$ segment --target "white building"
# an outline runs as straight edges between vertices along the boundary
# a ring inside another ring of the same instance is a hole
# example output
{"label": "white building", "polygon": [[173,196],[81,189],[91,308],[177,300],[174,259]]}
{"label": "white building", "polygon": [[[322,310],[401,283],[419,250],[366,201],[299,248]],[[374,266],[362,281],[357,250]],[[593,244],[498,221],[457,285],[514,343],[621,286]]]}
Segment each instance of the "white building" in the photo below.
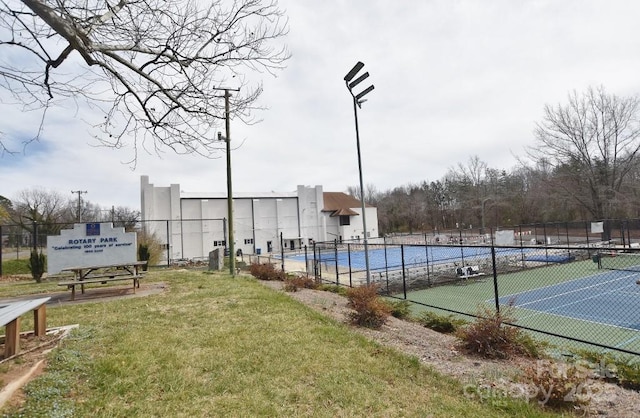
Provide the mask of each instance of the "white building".
{"label": "white building", "polygon": [[[323,192],[322,186],[309,187],[298,186],[296,192],[234,193],[233,203],[235,249],[245,254],[263,254],[281,251],[281,238],[285,250],[293,250],[312,245],[314,241],[360,240],[364,237],[363,232],[360,201],[347,194],[338,192]],[[191,259],[206,258],[214,248],[226,248],[228,211],[226,193],[201,193],[183,192],[178,184],[158,188],[149,182],[149,176],[141,176],[141,218],[146,231],[153,234],[168,248],[171,259]],[[377,208],[366,206],[368,238],[378,238]]]}

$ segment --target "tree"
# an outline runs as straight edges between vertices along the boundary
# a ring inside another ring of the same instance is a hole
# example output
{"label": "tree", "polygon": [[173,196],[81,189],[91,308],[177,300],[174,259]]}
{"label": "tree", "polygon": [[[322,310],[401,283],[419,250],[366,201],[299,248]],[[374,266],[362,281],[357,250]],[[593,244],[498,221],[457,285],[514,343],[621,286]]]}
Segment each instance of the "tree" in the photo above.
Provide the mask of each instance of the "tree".
{"label": "tree", "polygon": [[114,226],[122,227],[128,232],[134,231],[138,225],[141,219],[140,211],[121,206],[111,209],[110,215],[110,219]]}
{"label": "tree", "polygon": [[231,99],[231,112],[246,121],[262,89],[260,83],[252,83],[247,74],[258,72],[276,73],[290,56],[286,48],[272,45],[287,32],[285,19],[275,0],[202,1],[189,0],[1,0],[0,9],[0,87],[7,90],[28,109],[42,109],[44,119],[47,109],[62,98],[84,99],[105,113],[98,125],[100,134],[95,138],[105,146],[122,147],[131,136],[135,152],[142,148],[158,151],[167,147],[179,153],[196,153],[210,157],[220,145],[209,131],[225,116],[221,88],[241,88]]}
{"label": "tree", "polygon": [[629,174],[637,170],[638,154],[640,147],[640,122],[638,118],[639,102],[638,97],[620,97],[607,93],[603,87],[590,88],[580,96],[575,92],[569,94],[567,105],[545,106],[543,121],[536,124],[535,135],[537,142],[536,146],[529,149],[528,153],[535,162],[544,161],[552,166],[553,173],[548,184],[553,188],[560,189],[591,214],[594,219],[607,219],[616,213],[618,203],[623,197],[621,193]]}
{"label": "tree", "polygon": [[6,222],[10,219],[10,212],[12,209],[12,202],[8,199],[1,195],[0,196],[0,225]]}
{"label": "tree", "polygon": [[[59,233],[69,216],[71,203],[69,198],[63,197],[60,193],[54,192],[48,192],[44,190],[35,188],[22,190],[14,202],[15,210],[11,220],[13,224],[18,225],[24,230],[29,231],[32,235],[32,245],[34,249],[39,244],[43,245],[44,241],[37,238]],[[33,229],[36,224],[37,230]]]}
{"label": "tree", "polygon": [[[378,199],[379,193],[375,185],[371,184],[367,184],[365,187],[365,193],[364,200],[366,204],[376,205]],[[347,186],[347,194],[351,195],[357,199],[362,201],[362,196],[360,192],[359,184],[355,186]]]}
{"label": "tree", "polygon": [[457,222],[459,227],[470,225],[479,225],[483,223],[482,214],[487,203],[490,200],[492,204],[496,204],[496,198],[489,189],[488,180],[489,166],[476,155],[470,157],[466,165],[459,163],[456,168],[450,168],[446,176],[448,187],[452,194],[455,200],[455,207],[457,210]]}

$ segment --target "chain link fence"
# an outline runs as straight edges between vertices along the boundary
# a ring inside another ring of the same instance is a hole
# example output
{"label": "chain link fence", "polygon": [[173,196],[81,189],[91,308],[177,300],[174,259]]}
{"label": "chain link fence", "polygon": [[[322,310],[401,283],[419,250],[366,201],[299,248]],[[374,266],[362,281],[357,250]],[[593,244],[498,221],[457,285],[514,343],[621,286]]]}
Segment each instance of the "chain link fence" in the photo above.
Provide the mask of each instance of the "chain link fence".
{"label": "chain link fence", "polygon": [[[415,234],[406,237],[407,245],[398,235],[381,244],[368,243],[369,282],[378,285],[383,295],[412,302],[417,311],[427,310],[446,315],[450,314],[468,319],[480,316],[488,310],[511,312],[515,320],[512,324],[536,334],[556,346],[614,351],[623,354],[640,355],[640,251],[636,244],[640,234],[610,235],[606,241],[599,235],[584,233],[580,238],[576,231],[565,230],[553,237],[565,236],[565,240],[545,239],[552,235],[534,235],[528,240],[517,240],[515,245],[476,244],[467,239],[457,240],[456,244],[437,243],[428,236],[419,245]],[[323,282],[351,286],[368,283],[364,247],[361,243],[316,243],[307,262],[307,272]],[[300,255],[289,258],[300,261]]]}

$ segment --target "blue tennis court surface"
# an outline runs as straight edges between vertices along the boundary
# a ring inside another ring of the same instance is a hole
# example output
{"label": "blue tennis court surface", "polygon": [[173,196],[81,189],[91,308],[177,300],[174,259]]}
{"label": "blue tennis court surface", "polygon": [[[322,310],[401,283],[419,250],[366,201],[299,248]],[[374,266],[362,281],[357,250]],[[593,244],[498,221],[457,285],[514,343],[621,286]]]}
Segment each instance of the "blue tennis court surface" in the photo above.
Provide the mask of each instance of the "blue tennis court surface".
{"label": "blue tennis court surface", "polygon": [[[432,263],[462,262],[469,263],[491,257],[491,248],[483,247],[465,246],[461,247],[445,246],[404,246],[404,263],[411,265],[426,265]],[[384,248],[369,248],[370,270],[398,269],[402,267],[403,254],[400,247],[395,246]],[[342,267],[350,267],[355,270],[366,268],[364,251],[338,251],[337,256],[337,264]],[[518,255],[528,253],[529,249],[507,248],[496,248],[496,255],[502,256],[507,255]],[[323,252],[320,258],[323,263],[336,263],[336,253]],[[305,255],[286,257],[298,261],[305,261]],[[309,257],[313,257],[312,252]]]}
{"label": "blue tennis court surface", "polygon": [[513,300],[515,307],[609,325],[636,330],[640,330],[640,285],[635,284],[640,274],[623,271],[608,271],[594,275],[520,293],[504,296],[499,299],[500,304],[507,304]]}

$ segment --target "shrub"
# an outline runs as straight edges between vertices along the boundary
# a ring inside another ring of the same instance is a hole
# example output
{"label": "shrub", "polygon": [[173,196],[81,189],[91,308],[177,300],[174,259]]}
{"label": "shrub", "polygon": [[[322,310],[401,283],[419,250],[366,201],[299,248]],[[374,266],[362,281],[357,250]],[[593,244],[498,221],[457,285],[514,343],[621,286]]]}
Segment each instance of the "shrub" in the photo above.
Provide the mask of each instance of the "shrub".
{"label": "shrub", "polygon": [[349,315],[352,322],[358,325],[376,329],[381,327],[386,321],[391,311],[391,307],[377,295],[377,285],[365,285],[354,288],[347,289],[348,307],[355,309]]}
{"label": "shrub", "polygon": [[14,259],[12,260],[7,260],[2,262],[2,271],[3,275],[9,275],[26,274],[30,273],[29,266],[29,259]]}
{"label": "shrub", "polygon": [[285,272],[281,270],[277,270],[272,264],[266,264],[252,263],[249,267],[249,273],[258,279],[267,281],[276,280],[283,281],[286,277]]}
{"label": "shrub", "polygon": [[[163,244],[160,238],[153,234],[148,233],[143,230],[137,233],[138,250],[139,259],[142,261],[147,261],[147,266],[156,266],[160,264],[163,252]],[[146,247],[146,251],[148,254],[148,258],[142,258],[140,255],[140,249],[142,246]]]}
{"label": "shrub", "polygon": [[46,269],[46,257],[42,252],[38,253],[35,249],[31,251],[28,267],[34,280],[39,284]]}
{"label": "shrub", "polygon": [[467,322],[452,315],[439,315],[430,311],[424,311],[419,315],[418,320],[419,323],[426,327],[442,333],[454,333],[463,325],[467,324]]}
{"label": "shrub", "polygon": [[499,312],[494,312],[491,308],[485,307],[479,308],[478,317],[475,321],[464,327],[459,328],[456,333],[457,337],[461,339],[461,346],[468,351],[476,353],[487,358],[508,358],[514,355],[526,355],[534,358],[536,353],[532,353],[528,345],[531,340],[526,338],[520,329],[515,327],[506,325],[505,323],[514,323],[513,305],[506,306]]}
{"label": "shrub", "polygon": [[411,303],[406,300],[386,300],[386,302],[390,308],[391,315],[396,318],[402,319],[406,318],[410,315],[411,311],[410,312]]}
{"label": "shrub", "polygon": [[624,388],[640,391],[640,363],[636,357],[630,357],[622,358],[598,352],[583,350],[577,350],[576,354],[581,358],[591,363],[598,376],[606,381],[613,382]]}
{"label": "shrub", "polygon": [[284,290],[290,292],[295,292],[299,289],[304,289],[302,288],[311,289],[316,289],[317,286],[314,280],[308,277],[302,276],[294,276],[285,278],[284,283]]}
{"label": "shrub", "polygon": [[524,368],[524,377],[533,390],[529,394],[532,399],[536,399],[540,404],[556,408],[571,407],[588,404],[590,400],[589,396],[593,389],[589,386],[589,378],[593,376],[593,372],[590,367],[575,363],[560,363],[549,361],[538,361],[535,366],[528,366]]}
{"label": "shrub", "polygon": [[[148,261],[150,257],[149,245],[144,243],[140,243],[138,246],[138,260],[141,261]],[[145,272],[148,268],[148,264],[143,265],[143,269]]]}

